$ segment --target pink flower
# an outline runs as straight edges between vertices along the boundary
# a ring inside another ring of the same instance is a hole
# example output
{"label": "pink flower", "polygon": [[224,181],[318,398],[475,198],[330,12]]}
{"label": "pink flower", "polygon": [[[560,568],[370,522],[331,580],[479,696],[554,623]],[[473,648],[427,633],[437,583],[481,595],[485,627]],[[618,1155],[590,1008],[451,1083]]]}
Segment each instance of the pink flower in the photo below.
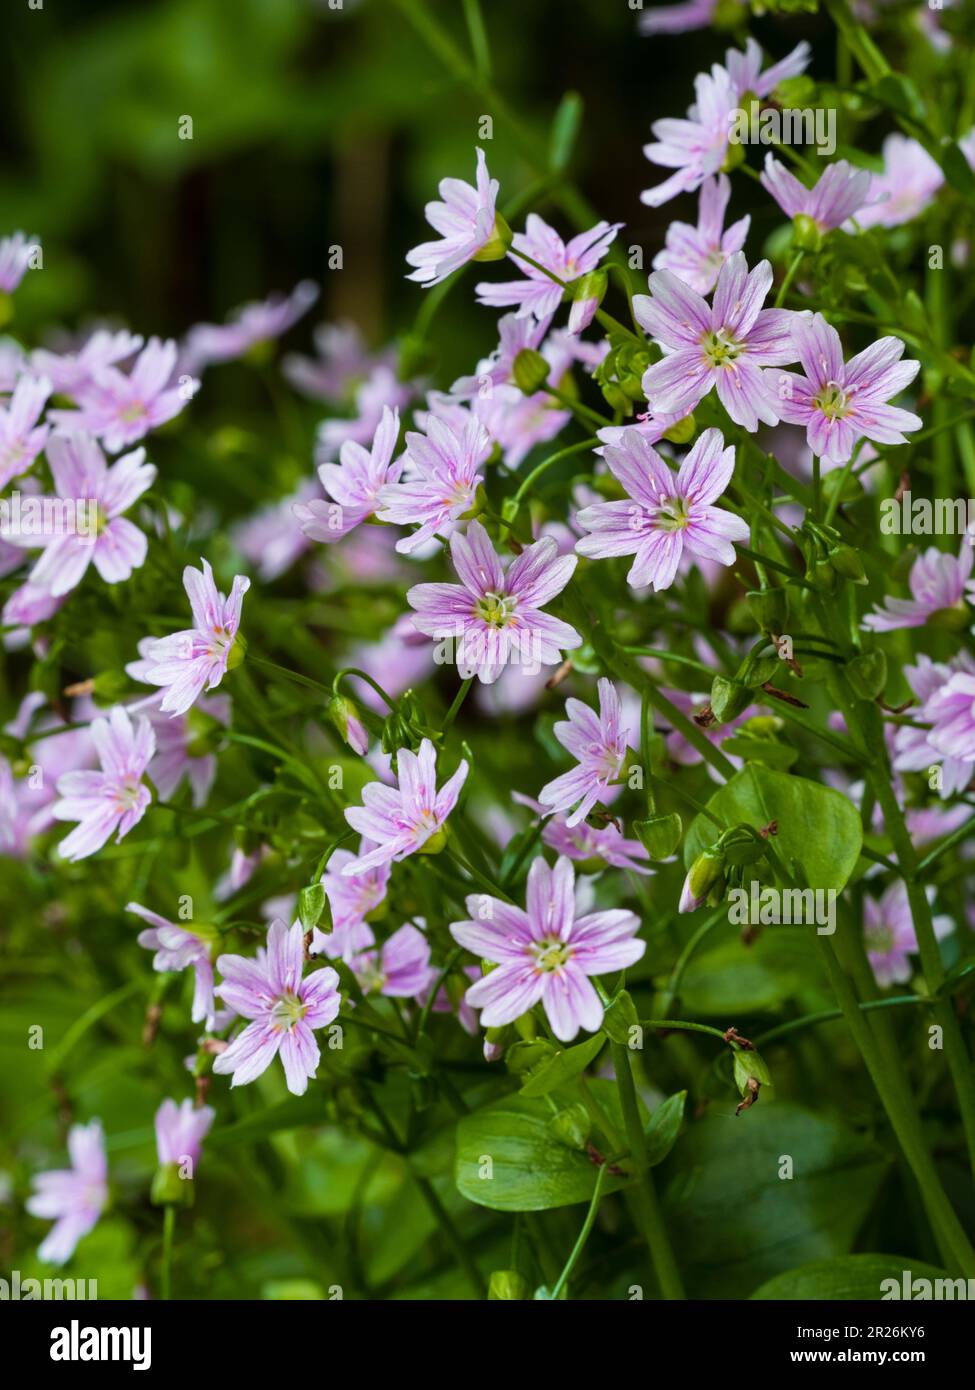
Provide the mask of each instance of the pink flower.
{"label": "pink flower", "polygon": [[[561,303],[564,291],[560,285],[534,265],[522,260],[513,253],[522,252],[564,282],[569,283],[595,270],[623,224],[599,223],[565,243],[555,230],[536,214],[528,214],[525,233],[514,234],[510,255],[525,278],[498,284],[483,282],[475,286],[479,303],[493,307],[515,307],[518,317],[531,314],[541,321],[549,320]],[[569,328],[572,332],[582,331],[591,321],[597,306],[595,301],[574,300],[570,313]]]}
{"label": "pink flower", "polygon": [[305,535],[314,540],[329,543],[339,540],[377,511],[381,489],[388,483],[395,483],[400,477],[404,460],[392,461],[399,433],[399,411],[385,406],[368,454],[359,442],[347,440],[341,445],[340,464],[323,463],[318,470],[322,485],[333,501],[314,500],[295,504],[293,510]]}
{"label": "pink flower", "polygon": [[897,727],[894,736],[894,770],[929,773],[934,764],[940,765],[941,777],[939,791],[942,799],[967,789],[973,775],[973,757],[967,757],[968,747],[962,742],[959,755],[945,751],[968,720],[975,726],[975,717],[971,716],[972,701],[956,697],[956,692],[943,697],[955,675],[972,674],[975,669],[967,657],[958,658],[950,665],[933,662],[927,655],[919,654],[916,665],[905,665],[904,673],[913,693],[921,703],[916,715],[921,724],[934,723],[934,728],[917,728],[906,725]]}
{"label": "pink flower", "polygon": [[[90,435],[55,432],[47,444],[47,457],[58,498],[38,498],[39,504],[57,516],[59,498],[71,524],[43,534],[4,532],[5,538],[27,547],[41,546],[45,549],[30,575],[30,582],[59,597],[77,587],[92,563],[105,583],[115,584],[125,581],[144,563],[148,549],[145,534],[122,515],[151,487],[158,473],[153,465],[145,463],[145,451],[142,447],[108,465],[99,445]],[[81,516],[88,516],[90,524],[82,525]]]}
{"label": "pink flower", "polygon": [[184,714],[204,691],[217,687],[229,669],[236,665],[243,655],[237,639],[243,598],[251,583],[245,576],[235,576],[229,598],[217,590],[210,564],[202,558],[203,572],[188,565],[183,571],[183,584],[190,601],[194,626],[161,639],[145,638],[139,642],[140,660],[127,664],[126,671],[134,680],[166,688],[159,708],[173,716]]}
{"label": "pink flower", "polygon": [[799,75],[804,71],[811,58],[811,48],[808,42],[802,41],[783,59],[763,71],[764,55],[762,47],[750,36],[746,41],[745,52],[733,49],[726,50],[725,66],[739,100],[749,92],[763,99],[771,95],[775,88],[785,79]]}
{"label": "pink flower", "polygon": [[[55,823],[52,808],[56,798],[56,782],[64,773],[90,766],[95,759],[88,727],[68,729],[61,733],[51,732],[63,724],[59,718],[49,715],[42,717],[32,729],[34,715],[45,703],[44,695],[35,692],[23,698],[16,719],[4,726],[5,732],[25,743],[25,761],[29,766],[25,777],[16,777],[7,759],[0,757],[0,852],[16,857],[25,857],[34,838],[46,832]],[[37,733],[45,736],[34,740]]]}
{"label": "pink flower", "polygon": [[308,1080],[316,1075],[320,1054],[313,1032],[333,1022],[339,1011],[338,977],[333,967],[318,968],[303,978],[304,954],[303,931],[299,922],[289,928],[278,919],[269,926],[266,948],[259,948],[254,960],[235,955],[221,955],[216,962],[223,979],[216,991],[230,1008],[250,1022],[214,1060],[214,1073],[232,1075],[231,1086],[248,1084],[262,1074],[280,1052],[289,1091],[297,1096],[306,1093]]}
{"label": "pink flower", "polygon": [[869,630],[881,632],[913,627],[923,627],[935,613],[952,608],[963,608],[966,584],[972,572],[973,551],[967,537],[961,546],[959,556],[955,557],[931,547],[916,559],[910,572],[909,581],[912,596],[909,600],[886,597],[883,605],[864,617],[863,626]]}
{"label": "pink flower", "polygon": [[[683,0],[683,3],[670,4],[646,10],[639,18],[638,27],[640,34],[651,35],[660,33],[680,34],[710,27],[714,19],[720,0]],[[747,0],[736,0],[736,3],[744,4]]]}
{"label": "pink flower", "polygon": [[[896,881],[883,895],[879,901],[868,896],[864,898],[864,934],[868,958],[879,986],[908,983],[913,973],[908,956],[919,951],[906,886],[902,881]],[[940,939],[952,932],[953,924],[949,917],[943,915],[934,917],[935,935]],[[928,888],[929,901],[934,895],[934,888]]]}
{"label": "pink flower", "polygon": [[295,525],[295,506],[320,499],[320,488],[316,482],[308,479],[291,496],[271,503],[232,527],[230,533],[235,545],[254,568],[263,581],[270,582],[287,572],[298,559],[309,549],[309,540]]}
{"label": "pink flower", "polygon": [[295,389],[314,399],[337,404],[345,400],[353,385],[368,377],[375,366],[382,363],[389,367],[394,366],[392,353],[384,353],[374,357],[369,351],[358,326],[350,322],[323,324],[316,328],[313,335],[317,358],[310,358],[295,354],[286,355],[281,363],[283,375]]}
{"label": "pink flower", "polygon": [[928,741],[935,750],[946,758],[955,759],[970,767],[975,760],[975,673],[963,669],[951,675],[947,682],[932,694],[923,708],[924,719],[935,726],[928,732]]}
{"label": "pink flower", "polygon": [[476,188],[454,178],[446,178],[438,185],[442,202],[432,201],[425,206],[426,219],[440,235],[441,240],[423,243],[407,253],[407,262],[417,268],[407,277],[429,287],[440,282],[463,264],[476,259],[498,259],[504,250],[497,227],[496,201],[500,183],[489,176],[483,149],[477,148]]}
{"label": "pink flower", "polygon": [[59,844],[59,856],[76,861],[89,856],[102,847],[115,831],[117,843],[141,820],[151,800],[150,789],[141,781],[154,752],[154,737],[147,718],[139,717],[134,728],[126,709],[117,705],[107,718],[96,719],[91,726],[91,735],[101,766],[101,771],[70,771],[60,777],[57,785],[60,798],[52,808],[55,819],[80,822]]}
{"label": "pink flower", "polygon": [[164,343],[153,336],[139,356],[128,376],[114,366],[102,366],[92,370],[89,382],[79,388],[77,399],[81,408],[77,411],[55,410],[50,412],[50,418],[67,429],[85,430],[99,437],[109,453],[116,453],[178,415],[195,393],[199,383],[191,378],[182,379],[178,385],[170,385],[177,359],[177,344],[171,340]]}
{"label": "pink flower", "polygon": [[215,1015],[214,980],[210,942],[189,927],[180,926],[135,902],[128,902],[125,909],[150,924],[137,938],[139,945],[155,952],[152,969],[164,973],[171,972],[176,973],[192,967],[194,974],[194,989],[191,1018],[194,1023],[203,1022],[208,1030],[213,1028]]}
{"label": "pink flower", "polygon": [[466,537],[455,533],[450,542],[451,558],[461,584],[419,584],[408,590],[407,599],[418,615],[414,619],[417,629],[436,639],[454,641],[456,663],[462,680],[474,675],[487,684],[496,680],[510,659],[534,666],[559,664],[562,651],[583,645],[577,630],[541,609],[566,587],[576,565],[575,556],[559,556],[556,542],[548,537],[534,543],[517,556],[505,572],[484,528],[475,520],[469,525]]}
{"label": "pink flower", "polygon": [[36,374],[45,376],[50,380],[52,389],[57,394],[74,397],[91,383],[94,372],[105,367],[114,366],[134,355],[143,346],[143,337],[124,331],[101,330],[94,331],[77,353],[58,353],[43,349],[36,349],[31,356],[31,368]]}
{"label": "pink flower", "polygon": [[397,551],[408,554],[438,534],[445,537],[452,533],[458,520],[474,508],[478,488],[482,481],[481,469],[492,452],[492,441],[475,415],[467,414],[463,424],[454,425],[433,415],[428,417],[425,434],[409,431],[406,436],[405,480],[383,484],[378,496],[377,519],[399,526],[418,525],[418,530],[396,542]]}
{"label": "pink flower", "polygon": [[17,382],[12,395],[5,408],[0,408],[0,488],[5,487],[10,480],[25,473],[45,446],[50,425],[37,425],[52,389],[48,379],[22,375]]}
{"label": "pink flower", "polygon": [[711,292],[721,268],[729,256],[742,249],[750,227],[750,216],[745,216],[724,231],[724,219],[731,193],[730,181],[725,174],[704,180],[700,188],[697,227],[678,221],[671,222],[667,228],[665,249],[658,253],[653,262],[654,270],[668,270],[702,296]]}
{"label": "pink flower", "polygon": [[185,777],[191,787],[193,805],[200,808],[205,804],[216,774],[217,762],[214,747],[218,740],[220,728],[229,726],[231,705],[228,697],[201,695],[185,716],[168,716],[161,710],[161,696],[154,694],[130,705],[130,712],[144,714],[149,720],[155,736],[156,751],[149,768],[149,775],[161,799],[169,800]]}
{"label": "pink flower", "polygon": [[79,1241],[93,1229],[108,1201],[107,1164],[101,1121],[94,1120],[87,1125],[73,1125],[68,1136],[68,1148],[72,1168],[45,1173],[33,1178],[35,1193],[25,1202],[27,1212],[39,1218],[56,1222],[38,1250],[38,1257],[45,1262],[61,1266],[71,1257]]}
{"label": "pink flower", "polygon": [[764,259],[749,273],[744,253],[736,251],[722,264],[710,306],[697,293],[668,271],[655,271],[648,280],[652,296],[634,296],[634,316],[666,354],[661,362],[651,365],[644,374],[643,387],[653,414],[689,414],[713,388],[733,421],[754,432],[760,419],[769,425],[777,423],[774,400],[759,368],[797,360],[790,333],[794,316],[787,311],[761,308],[772,284],[772,266]]}
{"label": "pink flower", "polygon": [[0,240],[0,291],[8,294],[13,292],[20,284],[30,265],[32,257],[39,248],[37,240],[29,240],[24,233],[19,231]]}
{"label": "pink flower", "polygon": [[571,828],[564,817],[557,815],[546,822],[542,832],[542,841],[558,854],[587,864],[587,871],[593,871],[592,860],[602,860],[606,865],[643,875],[649,875],[653,871],[638,861],[647,861],[649,853],[639,840],[625,838],[615,824],[611,823],[603,827],[595,827],[584,821]]}
{"label": "pink flower", "polygon": [[738,99],[735,88],[726,70],[715,63],[710,74],[697,74],[694,84],[696,100],[689,110],[686,119],[666,118],[656,121],[652,126],[655,142],[645,145],[643,152],[648,160],[658,165],[675,169],[675,173],[656,186],[641,193],[641,202],[653,207],[660,206],[679,194],[694,191],[709,177],[719,172],[725,160]]}
{"label": "pink flower", "polygon": [[318,297],[319,289],[312,281],[301,281],[290,295],[273,294],[264,301],[245,305],[232,314],[229,322],[222,325],[202,323],[191,329],[188,335],[182,363],[184,370],[195,373],[210,364],[226,362],[243,356],[252,348],[281,336],[306,314]]}
{"label": "pink flower", "polygon": [[374,846],[372,841],[362,838],[357,856],[345,848],[334,851],[329,860],[327,868],[321,879],[331,911],[332,931],[327,934],[315,927],[310,950],[312,954],[324,954],[331,959],[340,958],[349,963],[358,952],[373,945],[374,934],[366,919],[379,909],[386,896],[391,867],[389,862],[385,861],[351,878],[344,874],[345,867],[366,856]]}
{"label": "pink flower", "polygon": [[203,1141],[210,1129],[216,1114],[215,1110],[209,1106],[194,1107],[192,1100],[184,1099],[179,1106],[173,1099],[165,1099],[157,1110],[154,1121],[158,1159],[160,1165],[175,1164],[182,1168],[188,1163],[193,1177],[200,1158]]}
{"label": "pink flower", "polygon": [[353,419],[332,418],[324,421],[319,427],[315,452],[316,462],[332,462],[347,439],[362,445],[368,445],[373,439],[387,409],[400,410],[407,406],[415,393],[415,389],[410,383],[399,380],[393,367],[381,360],[355,390],[355,408],[357,413]]}
{"label": "pink flower", "polygon": [[792,336],[805,376],[782,372],[766,372],[770,394],[774,393],[778,412],[783,421],[806,426],[808,443],[813,454],[835,465],[848,462],[857,440],[863,437],[887,445],[906,443],[905,432],[919,429],[923,423],[917,415],[886,403],[915,378],[921,364],[916,360],[901,361],[905,344],[893,336],[885,337],[844,363],[839,335],[820,314],[806,312],[793,316]]}
{"label": "pink flower", "polygon": [[598,503],[578,512],[576,522],[590,533],[576,544],[577,553],[593,558],[631,555],[635,557],[627,577],[631,587],[665,589],[672,585],[685,550],[696,560],[714,560],[726,566],[735,562],[734,543],[749,539],[749,526],[743,519],[711,504],[727,489],[735,469],[735,448],[725,446],[720,430],[705,430],[685,457],[676,476],[636,428],[628,428],[620,446],[605,445],[606,464],[628,494],[628,500]]}
{"label": "pink flower", "polygon": [[865,205],[870,194],[871,176],[868,171],[853,167],[846,160],[838,160],[827,167],[810,190],[768,152],[760,181],[788,217],[808,217],[822,233],[838,228]]}
{"label": "pink flower", "polygon": [[388,997],[417,998],[433,984],[438,972],[430,966],[430,945],[424,934],[411,924],[405,924],[398,929],[378,951],[368,951],[353,958],[351,966],[365,993],[380,993]]}
{"label": "pink flower", "polygon": [[401,747],[396,754],[397,786],[390,787],[381,782],[368,783],[362,790],[362,807],[348,807],[345,812],[347,823],[375,844],[374,848],[343,864],[341,872],[344,877],[359,876],[381,865],[401,860],[419,851],[438,835],[456,804],[469,769],[464,759],[438,793],[436,786],[436,753],[432,741],[424,738],[417,754]]}
{"label": "pink flower", "polygon": [[589,706],[574,698],[566,700],[567,721],[557,722],[554,727],[555,738],[577,759],[578,766],[543,786],[538,799],[549,812],[569,812],[565,825],[572,827],[583,821],[595,805],[619,779],[627,757],[628,730],[622,726],[622,706],[618,693],[610,680],[602,678],[598,681],[599,711],[598,718]]}
{"label": "pink flower", "polygon": [[497,963],[497,968],[473,985],[464,996],[470,1005],[481,1010],[480,1025],[494,1028],[512,1022],[541,1001],[553,1033],[562,1042],[572,1042],[581,1027],[592,1033],[601,1027],[604,1008],[589,978],[630,967],[644,955],[646,942],[634,939],[640,923],[635,914],[622,910],[598,911],[576,919],[573,867],[568,859],[559,858],[551,870],[542,858],[535,859],[528,874],[526,910],[492,897],[471,894],[466,901],[471,920],[451,924],[450,930],[456,941],[477,956]]}
{"label": "pink flower", "polygon": [[864,228],[876,226],[891,227],[900,225],[922,214],[932,205],[934,198],[944,181],[944,175],[940,167],[917,141],[899,134],[889,134],[882,145],[883,173],[873,176],[872,194],[875,200],[857,214],[857,224]]}
{"label": "pink flower", "polygon": [[530,315],[506,314],[498,322],[499,342],[493,352],[479,363],[474,374],[454,381],[450,395],[457,400],[476,400],[488,398],[491,388],[513,384],[514,360],[523,349],[538,350],[547,330],[547,324],[538,322]]}

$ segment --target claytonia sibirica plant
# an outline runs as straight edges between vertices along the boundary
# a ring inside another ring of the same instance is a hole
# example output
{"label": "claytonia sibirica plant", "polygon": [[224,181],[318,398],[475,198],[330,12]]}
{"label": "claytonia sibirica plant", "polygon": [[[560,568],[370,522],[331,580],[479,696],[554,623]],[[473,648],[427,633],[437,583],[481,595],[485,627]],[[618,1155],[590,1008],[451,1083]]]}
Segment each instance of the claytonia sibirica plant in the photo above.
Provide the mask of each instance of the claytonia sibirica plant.
{"label": "claytonia sibirica plant", "polygon": [[[82,260],[98,224],[17,208],[0,244],[0,579],[3,619],[0,802],[4,1006],[0,1201],[14,1209],[10,1248],[102,1277],[107,1262],[149,1298],[783,1300],[808,1290],[876,1298],[875,1270],[920,1265],[975,1281],[965,1182],[975,1175],[975,461],[973,48],[961,3],[923,31],[902,5],[693,3],[668,10],[580,5],[563,31],[501,22],[513,3],[362,2],[338,18],[324,6],[238,7],[242,47],[254,25],[295,88],[278,104],[264,54],[241,74],[211,5],[212,46],[244,92],[177,154],[153,147],[137,189],[166,175],[149,255],[123,195],[130,136],[153,129],[157,86],[138,68],[147,111],[112,147],[113,280]],[[307,40],[317,24],[352,66],[311,100],[301,85],[328,45]],[[563,44],[582,54],[575,92],[544,108]],[[209,217],[220,220],[239,162],[250,182],[211,246]],[[266,182],[241,105],[283,173]],[[147,264],[167,271],[160,293],[130,302]],[[203,243],[169,256],[168,213]],[[645,193],[639,130],[662,181]],[[39,219],[38,256],[11,230]]]}

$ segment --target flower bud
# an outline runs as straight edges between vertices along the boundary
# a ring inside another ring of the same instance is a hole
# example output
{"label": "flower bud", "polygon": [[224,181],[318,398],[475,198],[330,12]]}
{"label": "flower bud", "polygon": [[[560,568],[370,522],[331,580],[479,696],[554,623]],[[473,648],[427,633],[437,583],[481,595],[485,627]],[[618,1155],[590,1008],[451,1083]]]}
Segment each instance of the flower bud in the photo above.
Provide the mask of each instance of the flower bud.
{"label": "flower bud", "polygon": [[687,874],[685,887],[694,902],[703,902],[713,888],[725,879],[725,859],[722,850],[715,846],[704,851],[693,863]]}
{"label": "flower bud", "polygon": [[666,860],[674,853],[680,842],[682,831],[682,820],[677,812],[658,815],[633,823],[633,829],[640,841],[647,850],[651,860],[656,861]]}
{"label": "flower bud", "polygon": [[158,1167],[152,1181],[150,1199],[154,1205],[192,1206],[194,1201],[193,1180],[181,1178],[178,1163],[170,1162]]}
{"label": "flower bud", "polygon": [[441,853],[447,843],[448,829],[445,823],[418,848],[417,853],[421,855],[435,855]]}
{"label": "flower bud", "polygon": [[863,585],[868,582],[863,564],[857,551],[852,547],[844,543],[831,548],[828,553],[828,561],[837,574],[857,584]]}
{"label": "flower bud", "polygon": [[524,395],[534,395],[546,385],[551,369],[550,365],[540,353],[532,349],[525,348],[518,352],[514,360],[513,369],[513,380]]}
{"label": "flower bud", "polygon": [[788,600],[785,588],[767,588],[749,591],[746,596],[749,608],[757,623],[764,632],[782,633],[786,625],[788,612]]}
{"label": "flower bud", "polygon": [[334,694],[327,707],[327,715],[342,738],[354,751],[364,756],[368,750],[368,734],[360,718],[355,704],[345,696]]}
{"label": "flower bud", "polygon": [[874,700],[884,692],[887,680],[887,662],[885,654],[882,650],[876,649],[872,651],[861,653],[849,661],[846,666],[846,674],[853,690],[861,699]]}
{"label": "flower bud", "polygon": [[792,245],[798,250],[816,253],[821,249],[823,241],[823,231],[813,218],[801,213],[793,217]]}
{"label": "flower bud", "polygon": [[716,675],[712,683],[710,703],[716,722],[726,723],[743,713],[751,701],[752,696],[749,687],[739,680]]}
{"label": "flower bud", "polygon": [[488,1301],[512,1301],[529,1300],[531,1291],[529,1284],[517,1270],[498,1270],[492,1272],[489,1278],[488,1295]]}

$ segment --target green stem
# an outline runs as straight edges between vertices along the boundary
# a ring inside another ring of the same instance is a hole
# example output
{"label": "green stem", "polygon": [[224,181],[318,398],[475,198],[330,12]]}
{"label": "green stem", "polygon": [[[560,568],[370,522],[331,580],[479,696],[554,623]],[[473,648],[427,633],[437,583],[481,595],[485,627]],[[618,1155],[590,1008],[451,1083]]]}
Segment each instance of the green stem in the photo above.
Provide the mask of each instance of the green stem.
{"label": "green stem", "polygon": [[634,1198],[643,1228],[655,1274],[664,1298],[670,1300],[683,1300],[685,1295],[681,1278],[657,1196],[647,1158],[646,1142],[640,1117],[628,1050],[625,1045],[612,1042],[613,1062],[631,1157],[636,1169]]}
{"label": "green stem", "polygon": [[789,267],[777,294],[775,301],[775,308],[781,308],[787,293],[804,257],[804,251],[800,249],[796,254]]}
{"label": "green stem", "polygon": [[164,1208],[163,1219],[163,1235],[160,1296],[163,1301],[169,1301],[171,1297],[173,1240],[175,1225],[176,1208],[173,1204],[167,1203]]}
{"label": "green stem", "polygon": [[601,1200],[604,1182],[609,1170],[609,1162],[604,1162],[599,1168],[593,1194],[587,1214],[579,1235],[564,1267],[549,1296],[553,1300],[558,1299],[567,1281],[585,1246],[595,1220]]}
{"label": "green stem", "polygon": [[453,723],[462,706],[473,683],[474,677],[467,677],[462,683],[445,717],[442,727],[442,732],[446,733]]}

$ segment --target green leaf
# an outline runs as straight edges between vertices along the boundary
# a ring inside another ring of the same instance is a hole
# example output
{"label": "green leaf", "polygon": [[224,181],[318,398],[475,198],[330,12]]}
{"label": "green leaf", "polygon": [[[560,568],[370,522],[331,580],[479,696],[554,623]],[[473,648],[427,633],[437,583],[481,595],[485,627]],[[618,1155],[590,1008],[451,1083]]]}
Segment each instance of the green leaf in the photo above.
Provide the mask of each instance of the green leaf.
{"label": "green leaf", "polygon": [[606,1042],[604,1033],[599,1033],[585,1042],[573,1047],[560,1050],[531,1072],[521,1088],[521,1094],[527,1097],[539,1097],[568,1082],[581,1073],[596,1058]]}
{"label": "green leaf", "polygon": [[[554,1112],[548,1101],[513,1094],[461,1119],[457,1125],[456,1183],[461,1194],[476,1204],[502,1211],[536,1211],[588,1202],[592,1196],[598,1169],[586,1154],[555,1141],[550,1125]],[[610,1175],[604,1184],[604,1191],[618,1190],[627,1179]]]}
{"label": "green leaf", "polygon": [[567,92],[562,99],[553,121],[551,136],[550,157],[550,166],[553,172],[560,172],[566,168],[569,162],[581,124],[583,112],[583,100],[577,92]]}
{"label": "green leaf", "polygon": [[[804,881],[800,886],[816,889],[842,889],[856,866],[862,840],[861,820],[852,802],[842,794],[821,784],[751,763],[709,798],[708,810],[727,827],[743,821],[760,830],[774,821],[778,831],[771,840],[773,858],[785,865],[790,877],[795,877],[798,868]],[[699,815],[693,821],[685,841],[684,860],[688,868],[701,853],[715,843],[720,832],[707,816]]]}
{"label": "green leaf", "polygon": [[878,1254],[856,1254],[815,1261],[773,1277],[749,1295],[754,1300],[815,1300],[820,1301],[881,1300],[885,1292],[893,1292],[892,1288],[883,1289],[882,1282],[892,1278],[903,1295],[903,1277],[906,1268],[909,1280],[920,1278],[932,1280],[948,1278],[946,1272],[907,1257]]}
{"label": "green leaf", "polygon": [[717,1107],[679,1139],[667,1163],[673,1176],[664,1198],[672,1240],[679,1251],[690,1297],[745,1297],[766,1281],[799,1265],[847,1254],[876,1197],[885,1165],[884,1155],[838,1120],[813,1113],[794,1103],[769,1101],[764,1094],[758,1104],[737,1119],[730,1109]]}
{"label": "green leaf", "polygon": [[677,1140],[683,1121],[687,1092],[681,1091],[669,1097],[655,1109],[646,1128],[647,1151],[649,1163],[651,1167],[660,1163],[665,1159]]}

